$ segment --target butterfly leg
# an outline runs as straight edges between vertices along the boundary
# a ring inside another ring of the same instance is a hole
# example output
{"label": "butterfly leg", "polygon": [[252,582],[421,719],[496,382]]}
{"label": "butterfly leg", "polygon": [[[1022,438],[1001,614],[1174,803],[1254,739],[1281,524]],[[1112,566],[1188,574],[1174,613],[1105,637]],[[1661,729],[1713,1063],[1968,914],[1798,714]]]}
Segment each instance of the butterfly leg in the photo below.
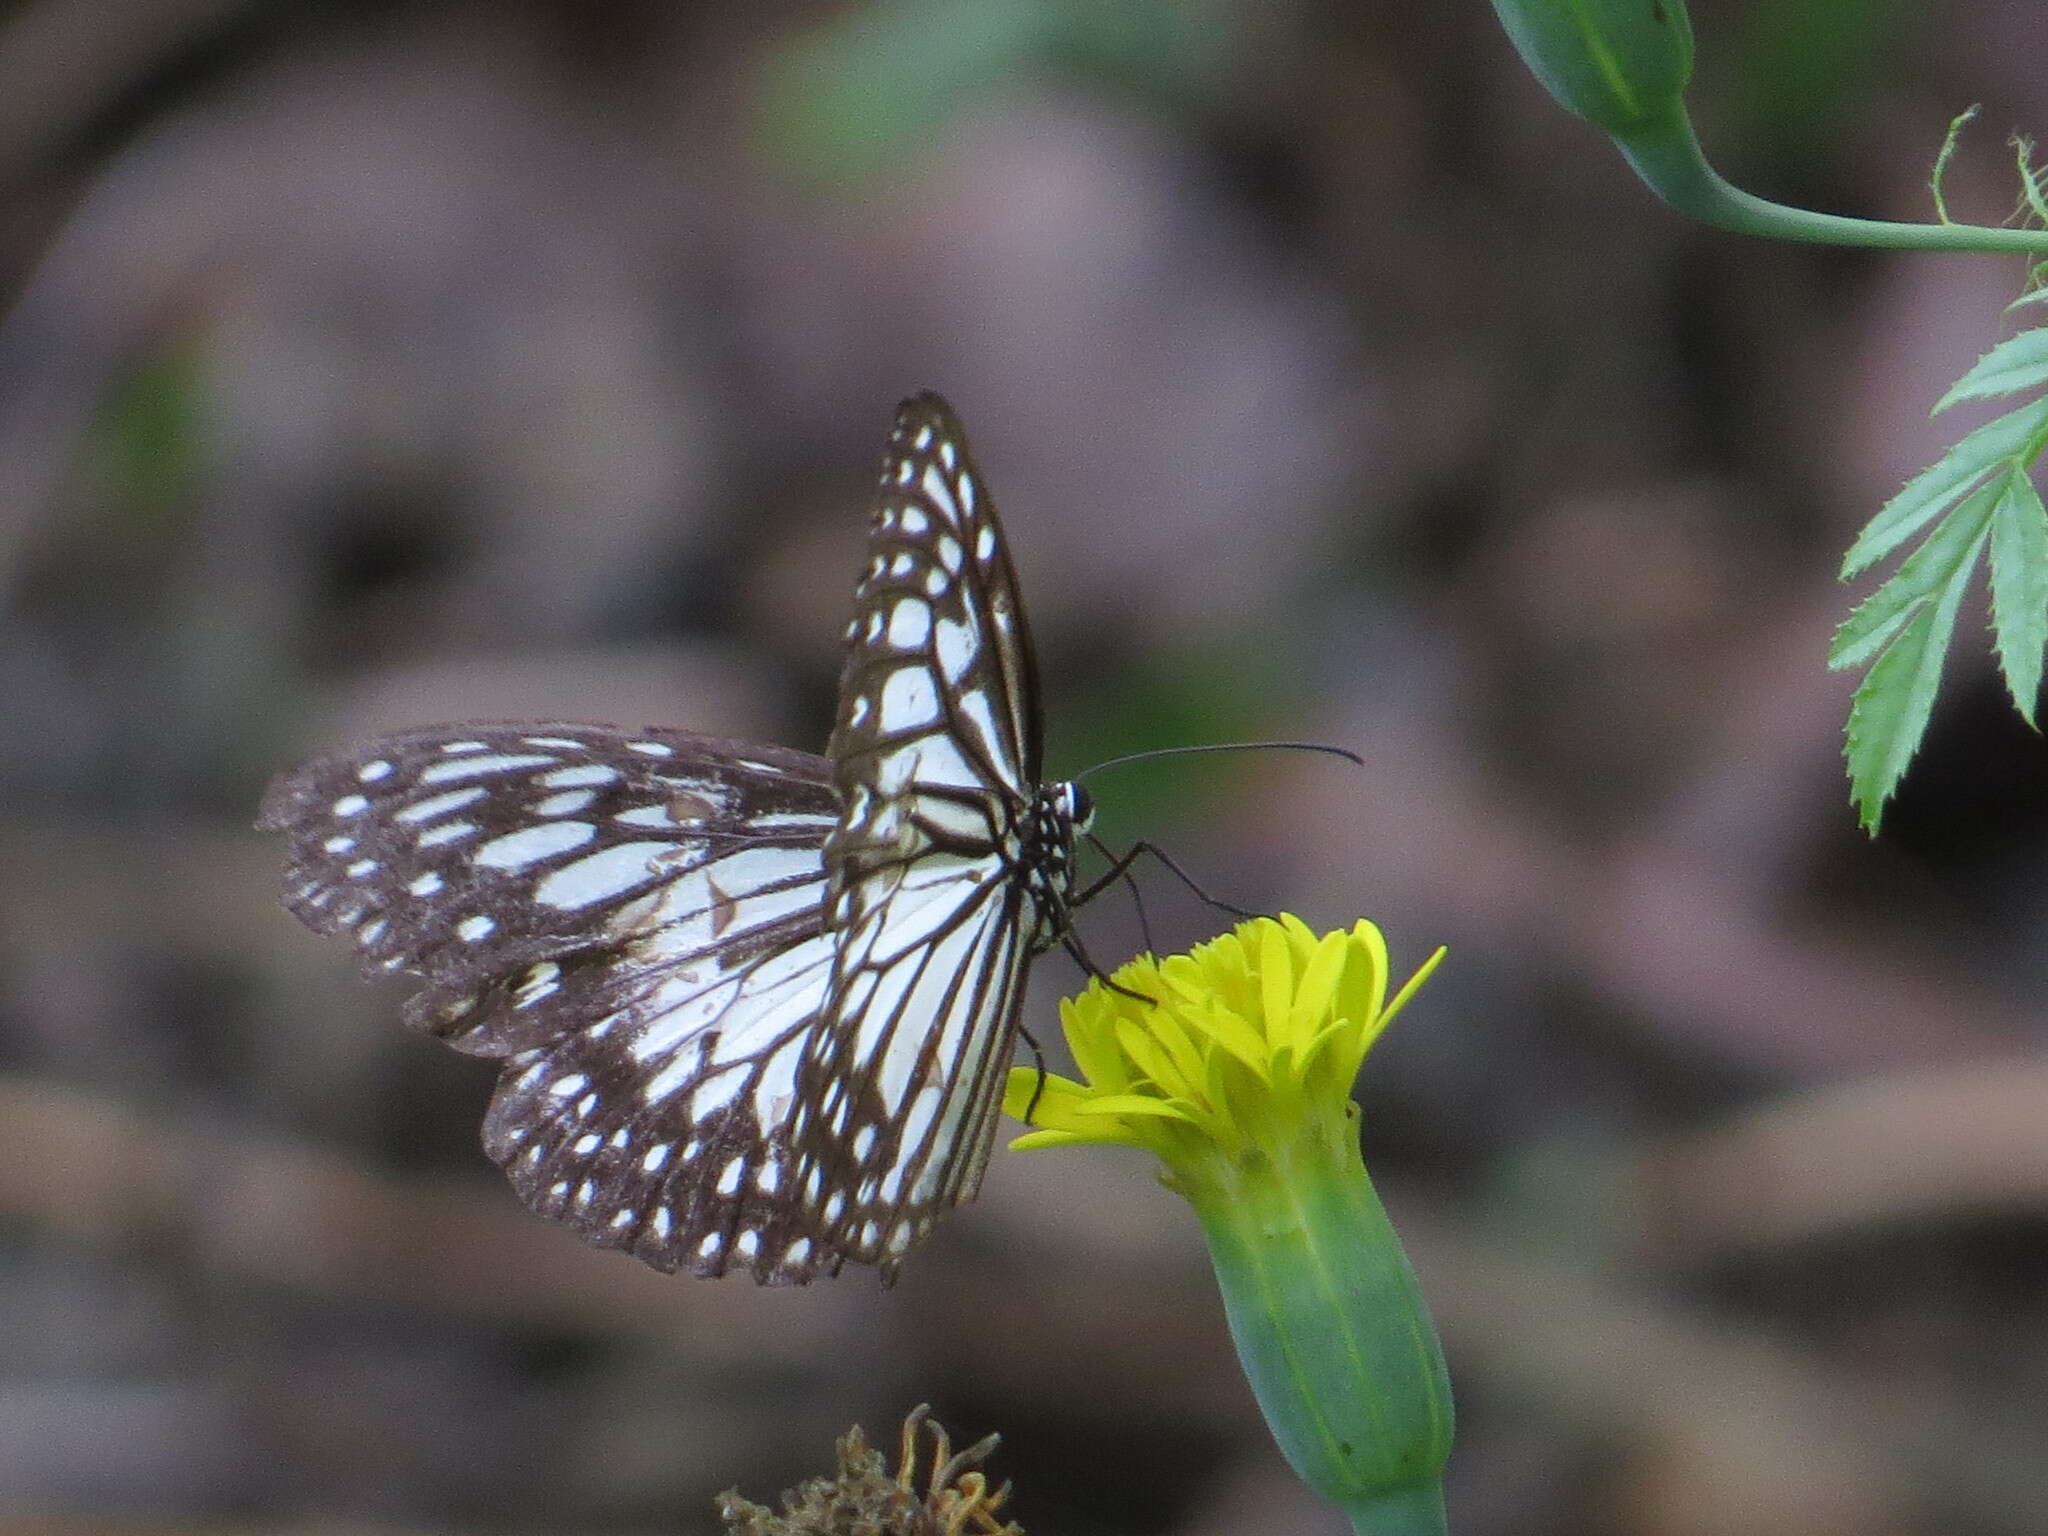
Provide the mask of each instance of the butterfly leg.
{"label": "butterfly leg", "polygon": [[1042,1049],[1029,1030],[1020,1026],[1019,1033],[1033,1055],[1036,1080],[1032,1096],[1021,1119],[1026,1123],[1030,1123],[1043,1094],[1048,1074]]}
{"label": "butterfly leg", "polygon": [[1138,841],[1122,857],[1113,861],[1110,870],[1071,899],[1071,905],[1078,907],[1097,895],[1111,883],[1122,877],[1141,855],[1150,854],[1166,867],[1204,904],[1241,919],[1251,919],[1265,914],[1245,909],[1212,896],[1180,865],[1162,849],[1148,841]]}
{"label": "butterfly leg", "polygon": [[[1144,951],[1148,953],[1156,953],[1141,892],[1135,880],[1128,872],[1129,859],[1114,871],[1114,877],[1120,877],[1130,891],[1140,926]],[[1092,833],[1087,833],[1087,840],[1104,859],[1106,863],[1115,864],[1117,860],[1103,841]]]}
{"label": "butterfly leg", "polygon": [[1061,944],[1089,977],[1102,982],[1104,986],[1126,997],[1156,1006],[1156,999],[1119,984],[1094,961],[1072,929],[1068,928],[1061,936]]}

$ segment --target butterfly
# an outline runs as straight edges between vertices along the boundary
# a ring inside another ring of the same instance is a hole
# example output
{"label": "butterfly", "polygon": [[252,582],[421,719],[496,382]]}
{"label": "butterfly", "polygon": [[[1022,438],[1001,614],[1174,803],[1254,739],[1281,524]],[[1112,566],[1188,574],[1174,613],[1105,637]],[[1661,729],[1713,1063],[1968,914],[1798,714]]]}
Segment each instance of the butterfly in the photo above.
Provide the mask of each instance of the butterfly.
{"label": "butterfly", "polygon": [[271,783],[257,826],[288,835],[285,905],[314,930],[350,938],[366,972],[422,978],[406,1021],[459,1050],[503,1062],[482,1141],[528,1207],[663,1270],[799,1284],[851,1261],[880,1265],[885,1278],[949,1208],[974,1198],[989,1159],[1032,957],[1066,938],[1074,893],[1074,846],[1093,814],[1079,784],[1041,784],[1042,732],[1034,651],[1001,525],[957,419],[941,397],[925,392],[900,406],[883,464],[828,751],[822,756],[669,730],[554,723],[467,724],[408,730],[298,766]]}

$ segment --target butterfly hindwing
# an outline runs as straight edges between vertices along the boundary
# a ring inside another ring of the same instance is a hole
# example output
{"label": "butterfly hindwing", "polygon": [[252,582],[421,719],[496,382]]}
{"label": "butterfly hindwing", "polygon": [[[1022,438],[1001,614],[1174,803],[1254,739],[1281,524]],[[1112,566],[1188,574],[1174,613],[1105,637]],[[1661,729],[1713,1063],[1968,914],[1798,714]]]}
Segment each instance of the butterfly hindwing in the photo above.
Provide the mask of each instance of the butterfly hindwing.
{"label": "butterfly hindwing", "polygon": [[789,1126],[799,1054],[823,1001],[832,947],[821,931],[822,843],[839,811],[823,758],[669,731],[529,724],[443,727],[390,736],[356,752],[315,759],[273,785],[260,824],[290,835],[287,904],[314,928],[352,936],[367,972],[418,974],[429,987],[407,1007],[410,1022],[471,1053],[506,1059],[484,1140],[529,1205],[659,1266],[715,1275],[732,1263],[767,1279],[801,1279],[839,1257],[789,1223]]}

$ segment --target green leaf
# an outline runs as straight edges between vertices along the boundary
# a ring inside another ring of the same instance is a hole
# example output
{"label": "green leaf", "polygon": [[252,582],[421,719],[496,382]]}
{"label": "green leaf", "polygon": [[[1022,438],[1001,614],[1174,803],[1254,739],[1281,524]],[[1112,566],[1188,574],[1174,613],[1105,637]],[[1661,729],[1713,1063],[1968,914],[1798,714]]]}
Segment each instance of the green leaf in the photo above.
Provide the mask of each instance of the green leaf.
{"label": "green leaf", "polygon": [[1854,798],[1864,830],[1875,835],[1884,807],[1924,737],[1956,617],[1978,554],[1990,531],[1982,523],[1966,559],[1956,562],[1937,600],[1922,604],[1867,673],[1854,698],[1846,734],[1846,751]]}
{"label": "green leaf", "polygon": [[1827,659],[1831,668],[1839,670],[1862,665],[1893,641],[1898,632],[1918,610],[1956,580],[1958,570],[1966,580],[1998,499],[2002,482],[1994,481],[1980,488],[1950,514],[1902,564],[1896,573],[1858,606],[1837,630]]}
{"label": "green leaf", "polygon": [[2035,708],[2041,682],[2044,648],[2048,648],[2048,512],[2028,475],[2016,465],[2006,475],[1990,526],[1990,583],[1997,644],[2009,689],[2022,718],[2035,727]]}
{"label": "green leaf", "polygon": [[2023,331],[1987,352],[1932,408],[1935,415],[1962,401],[1997,397],[2040,387],[2048,381],[2048,325]]}
{"label": "green leaf", "polygon": [[1987,472],[2033,448],[2033,438],[2048,425],[2048,398],[2001,416],[1961,438],[1941,459],[1907,483],[1864,528],[1845,557],[1840,577],[1848,580],[1891,553],[1964,494]]}

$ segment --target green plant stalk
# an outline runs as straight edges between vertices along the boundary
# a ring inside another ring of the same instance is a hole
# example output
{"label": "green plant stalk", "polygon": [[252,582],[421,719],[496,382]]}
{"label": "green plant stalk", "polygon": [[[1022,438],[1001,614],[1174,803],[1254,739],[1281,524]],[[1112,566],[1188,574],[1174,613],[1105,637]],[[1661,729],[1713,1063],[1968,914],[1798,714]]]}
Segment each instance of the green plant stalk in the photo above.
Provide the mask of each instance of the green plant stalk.
{"label": "green plant stalk", "polygon": [[1637,122],[1607,130],[1642,180],[1672,208],[1712,225],[1740,233],[1787,240],[1871,247],[2048,255],[2048,230],[1882,221],[1827,214],[1768,201],[1734,187],[1709,166],[1680,99],[1674,96],[1652,104]]}
{"label": "green plant stalk", "polygon": [[1441,1347],[1411,1268],[1357,1152],[1356,1110],[1338,1122],[1315,1118],[1284,1148],[1254,1146],[1233,1157],[1177,1166],[1175,1181],[1202,1221],[1239,1358],[1281,1451],[1304,1482],[1345,1509],[1360,1536],[1445,1536],[1441,1478],[1452,1440],[1453,1410]]}

